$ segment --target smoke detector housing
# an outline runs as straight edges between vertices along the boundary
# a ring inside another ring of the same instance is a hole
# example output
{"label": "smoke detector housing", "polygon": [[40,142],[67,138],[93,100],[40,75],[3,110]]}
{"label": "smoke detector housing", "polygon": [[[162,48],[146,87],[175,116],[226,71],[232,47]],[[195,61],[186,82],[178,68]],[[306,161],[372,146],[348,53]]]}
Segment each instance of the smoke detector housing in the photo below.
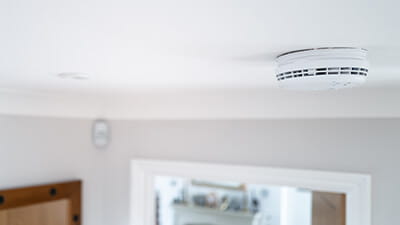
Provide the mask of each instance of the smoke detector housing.
{"label": "smoke detector housing", "polygon": [[348,47],[332,47],[330,48],[322,48],[306,49],[288,52],[280,55],[276,58],[278,65],[276,76],[280,87],[287,89],[300,90],[323,90],[347,88],[358,86],[364,83],[368,74],[369,64],[366,57],[367,53],[367,49]]}

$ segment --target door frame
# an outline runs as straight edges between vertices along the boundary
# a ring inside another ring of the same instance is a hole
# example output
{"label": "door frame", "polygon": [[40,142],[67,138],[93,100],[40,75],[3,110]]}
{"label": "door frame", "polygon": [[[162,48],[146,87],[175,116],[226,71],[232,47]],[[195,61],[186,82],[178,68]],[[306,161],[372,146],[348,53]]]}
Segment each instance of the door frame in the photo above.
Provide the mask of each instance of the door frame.
{"label": "door frame", "polygon": [[131,225],[150,225],[155,224],[155,211],[154,180],[156,176],[174,176],[188,178],[215,180],[235,181],[249,183],[275,185],[296,187],[325,192],[343,193],[346,194],[346,225],[371,225],[371,176],[367,174],[336,172],[312,170],[278,168],[241,165],[234,165],[211,163],[205,163],[182,161],[175,161],[144,159],[133,159],[131,162],[131,197],[130,201],[131,209]]}

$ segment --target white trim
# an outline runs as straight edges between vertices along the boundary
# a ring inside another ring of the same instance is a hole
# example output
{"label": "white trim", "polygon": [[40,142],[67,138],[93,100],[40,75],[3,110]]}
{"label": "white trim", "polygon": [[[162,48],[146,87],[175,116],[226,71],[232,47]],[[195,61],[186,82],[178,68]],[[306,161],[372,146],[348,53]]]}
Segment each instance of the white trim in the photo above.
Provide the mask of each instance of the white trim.
{"label": "white trim", "polygon": [[154,188],[153,184],[155,175],[162,175],[201,179],[235,181],[250,183],[290,186],[311,189],[311,190],[332,192],[345,193],[347,200],[347,212],[346,225],[371,225],[371,179],[370,175],[350,173],[332,172],[310,170],[288,169],[248,166],[187,162],[170,161],[137,159],[131,161],[131,225],[149,225],[154,224]]}
{"label": "white trim", "polygon": [[[290,92],[282,90],[265,88],[245,89],[230,89],[168,90],[116,93],[109,94],[97,91],[80,92],[76,90],[54,91],[37,91],[5,90],[0,88],[0,114],[7,115],[33,116],[71,118],[87,118],[91,119],[100,118],[124,120],[122,119],[151,120],[160,119],[177,120],[200,119],[204,120],[225,119],[293,119],[340,118],[400,118],[400,107],[398,103],[399,89],[372,89],[358,88],[343,90],[339,92]],[[318,102],[318,110],[315,110],[315,102]],[[341,103],[339,108],[337,102]]]}

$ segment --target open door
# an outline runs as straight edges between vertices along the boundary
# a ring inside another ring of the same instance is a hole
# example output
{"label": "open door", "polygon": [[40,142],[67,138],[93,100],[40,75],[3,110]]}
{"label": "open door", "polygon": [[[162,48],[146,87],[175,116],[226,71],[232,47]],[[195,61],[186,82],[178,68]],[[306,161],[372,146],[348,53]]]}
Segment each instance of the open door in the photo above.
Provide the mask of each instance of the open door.
{"label": "open door", "polygon": [[332,193],[320,192],[313,192],[312,197],[312,225],[346,225],[346,198],[345,194]]}

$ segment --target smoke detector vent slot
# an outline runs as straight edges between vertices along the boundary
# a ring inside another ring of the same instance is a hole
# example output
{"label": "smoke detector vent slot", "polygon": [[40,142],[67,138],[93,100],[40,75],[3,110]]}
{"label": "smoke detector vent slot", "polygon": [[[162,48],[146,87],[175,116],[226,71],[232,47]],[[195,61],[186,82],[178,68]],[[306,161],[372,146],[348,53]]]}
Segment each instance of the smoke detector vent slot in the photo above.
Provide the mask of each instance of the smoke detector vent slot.
{"label": "smoke detector vent slot", "polygon": [[336,67],[332,67],[328,68],[322,68],[298,70],[282,73],[276,75],[278,81],[282,80],[295,78],[309,76],[330,75],[354,75],[367,76],[368,69],[364,68],[359,68],[355,67],[351,68],[347,67],[340,68]]}

